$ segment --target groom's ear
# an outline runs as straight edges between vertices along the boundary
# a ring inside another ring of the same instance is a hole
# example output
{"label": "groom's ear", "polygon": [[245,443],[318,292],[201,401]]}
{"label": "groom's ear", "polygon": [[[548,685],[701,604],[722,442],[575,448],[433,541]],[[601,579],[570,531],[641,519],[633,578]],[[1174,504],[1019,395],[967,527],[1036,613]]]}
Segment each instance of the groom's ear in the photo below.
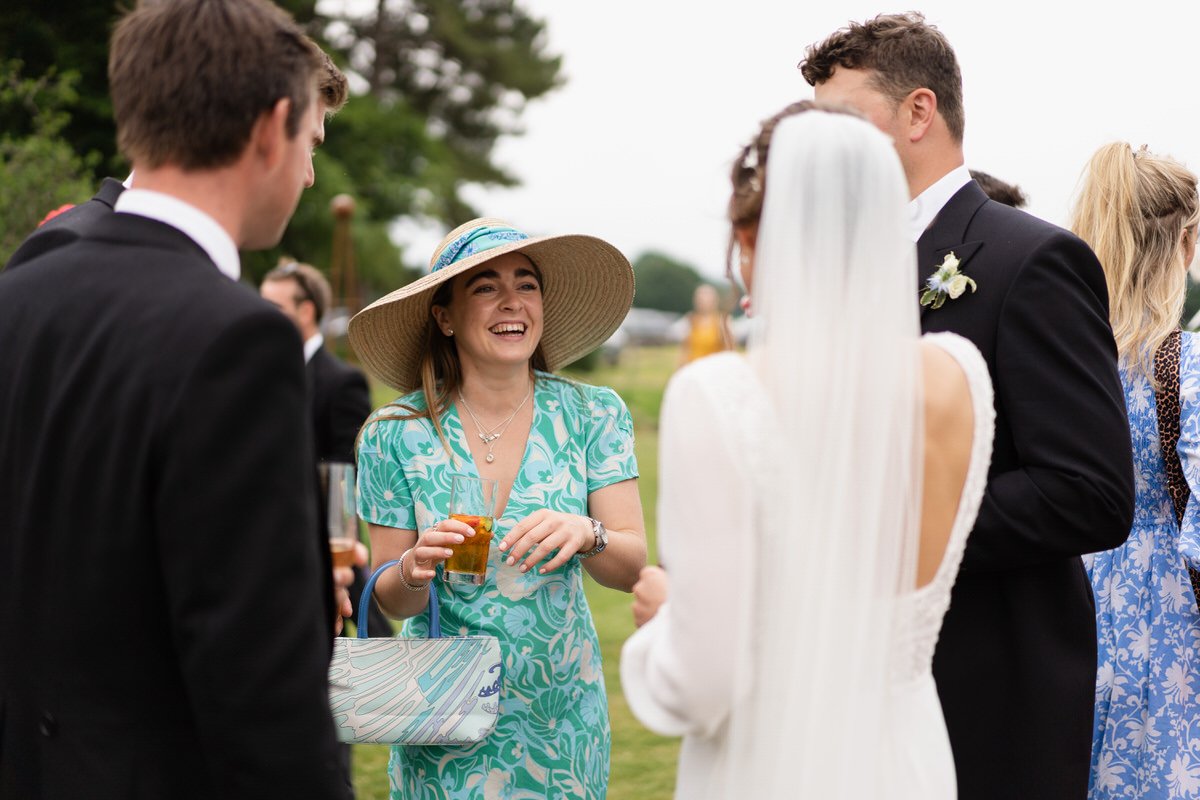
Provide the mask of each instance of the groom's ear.
{"label": "groom's ear", "polygon": [[905,98],[904,105],[908,119],[908,133],[909,141],[913,143],[921,141],[930,130],[937,117],[938,107],[936,94],[930,89],[922,87],[914,90]]}

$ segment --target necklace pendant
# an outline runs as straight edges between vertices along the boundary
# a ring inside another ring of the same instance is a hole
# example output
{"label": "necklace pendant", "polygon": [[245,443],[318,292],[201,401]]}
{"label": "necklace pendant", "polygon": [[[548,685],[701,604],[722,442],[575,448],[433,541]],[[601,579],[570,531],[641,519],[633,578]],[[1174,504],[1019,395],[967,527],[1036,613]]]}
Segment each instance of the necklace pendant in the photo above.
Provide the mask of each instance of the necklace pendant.
{"label": "necklace pendant", "polygon": [[494,454],[490,452],[487,454],[485,459],[487,463],[492,463],[494,460]]}

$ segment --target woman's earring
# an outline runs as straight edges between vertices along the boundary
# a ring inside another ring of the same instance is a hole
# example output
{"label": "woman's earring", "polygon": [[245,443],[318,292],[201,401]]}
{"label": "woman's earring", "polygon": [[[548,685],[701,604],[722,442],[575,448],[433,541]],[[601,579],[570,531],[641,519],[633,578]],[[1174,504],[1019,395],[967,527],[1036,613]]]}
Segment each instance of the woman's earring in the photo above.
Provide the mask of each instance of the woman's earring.
{"label": "woman's earring", "polygon": [[445,333],[446,337],[452,337],[454,333],[453,329],[447,329]]}

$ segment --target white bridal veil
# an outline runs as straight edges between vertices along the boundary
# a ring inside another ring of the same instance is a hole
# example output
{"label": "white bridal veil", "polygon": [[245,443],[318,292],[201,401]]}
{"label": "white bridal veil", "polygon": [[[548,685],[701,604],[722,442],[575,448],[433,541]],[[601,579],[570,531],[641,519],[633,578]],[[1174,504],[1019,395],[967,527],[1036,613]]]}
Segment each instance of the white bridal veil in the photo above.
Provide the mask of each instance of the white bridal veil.
{"label": "white bridal veil", "polygon": [[745,696],[731,720],[729,774],[718,776],[720,797],[829,799],[887,797],[880,756],[888,728],[888,682],[905,622],[896,625],[895,597],[914,588],[919,519],[921,442],[919,336],[914,247],[906,235],[906,181],[890,141],[867,122],[844,114],[810,111],[780,122],[770,144],[764,207],[757,241],[753,295],[760,326],[749,353],[776,416],[769,423],[760,497],[754,510],[758,549],[752,587],[738,587],[749,604],[743,611],[745,641],[737,674]]}

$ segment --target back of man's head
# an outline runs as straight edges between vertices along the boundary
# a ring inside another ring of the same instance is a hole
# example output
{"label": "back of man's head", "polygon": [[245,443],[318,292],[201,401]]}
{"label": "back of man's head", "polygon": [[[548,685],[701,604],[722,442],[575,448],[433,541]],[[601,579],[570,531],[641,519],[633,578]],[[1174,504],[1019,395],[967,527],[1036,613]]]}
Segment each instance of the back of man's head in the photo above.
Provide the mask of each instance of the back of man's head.
{"label": "back of man's head", "polygon": [[1022,208],[1027,204],[1027,199],[1024,193],[1017,185],[1008,183],[988,173],[978,170],[970,169],[971,176],[990,199],[1015,208]]}
{"label": "back of man's head", "polygon": [[944,35],[917,11],[900,14],[882,14],[863,23],[854,22],[807,49],[804,59],[799,66],[803,76],[810,85],[816,86],[830,79],[836,69],[871,70],[875,87],[897,104],[917,88],[927,88],[937,96],[937,106],[954,140],[961,143],[965,126],[961,72],[953,49]]}
{"label": "back of man's head", "polygon": [[110,88],[120,151],[138,166],[154,168],[169,164],[188,170],[213,169],[231,164],[242,153],[260,116],[271,111],[280,99],[291,99],[286,132],[294,137],[311,102],[313,89],[325,66],[320,51],[286,13],[266,0],[173,0],[169,2],[146,2],[119,21],[112,39],[109,61]]}

